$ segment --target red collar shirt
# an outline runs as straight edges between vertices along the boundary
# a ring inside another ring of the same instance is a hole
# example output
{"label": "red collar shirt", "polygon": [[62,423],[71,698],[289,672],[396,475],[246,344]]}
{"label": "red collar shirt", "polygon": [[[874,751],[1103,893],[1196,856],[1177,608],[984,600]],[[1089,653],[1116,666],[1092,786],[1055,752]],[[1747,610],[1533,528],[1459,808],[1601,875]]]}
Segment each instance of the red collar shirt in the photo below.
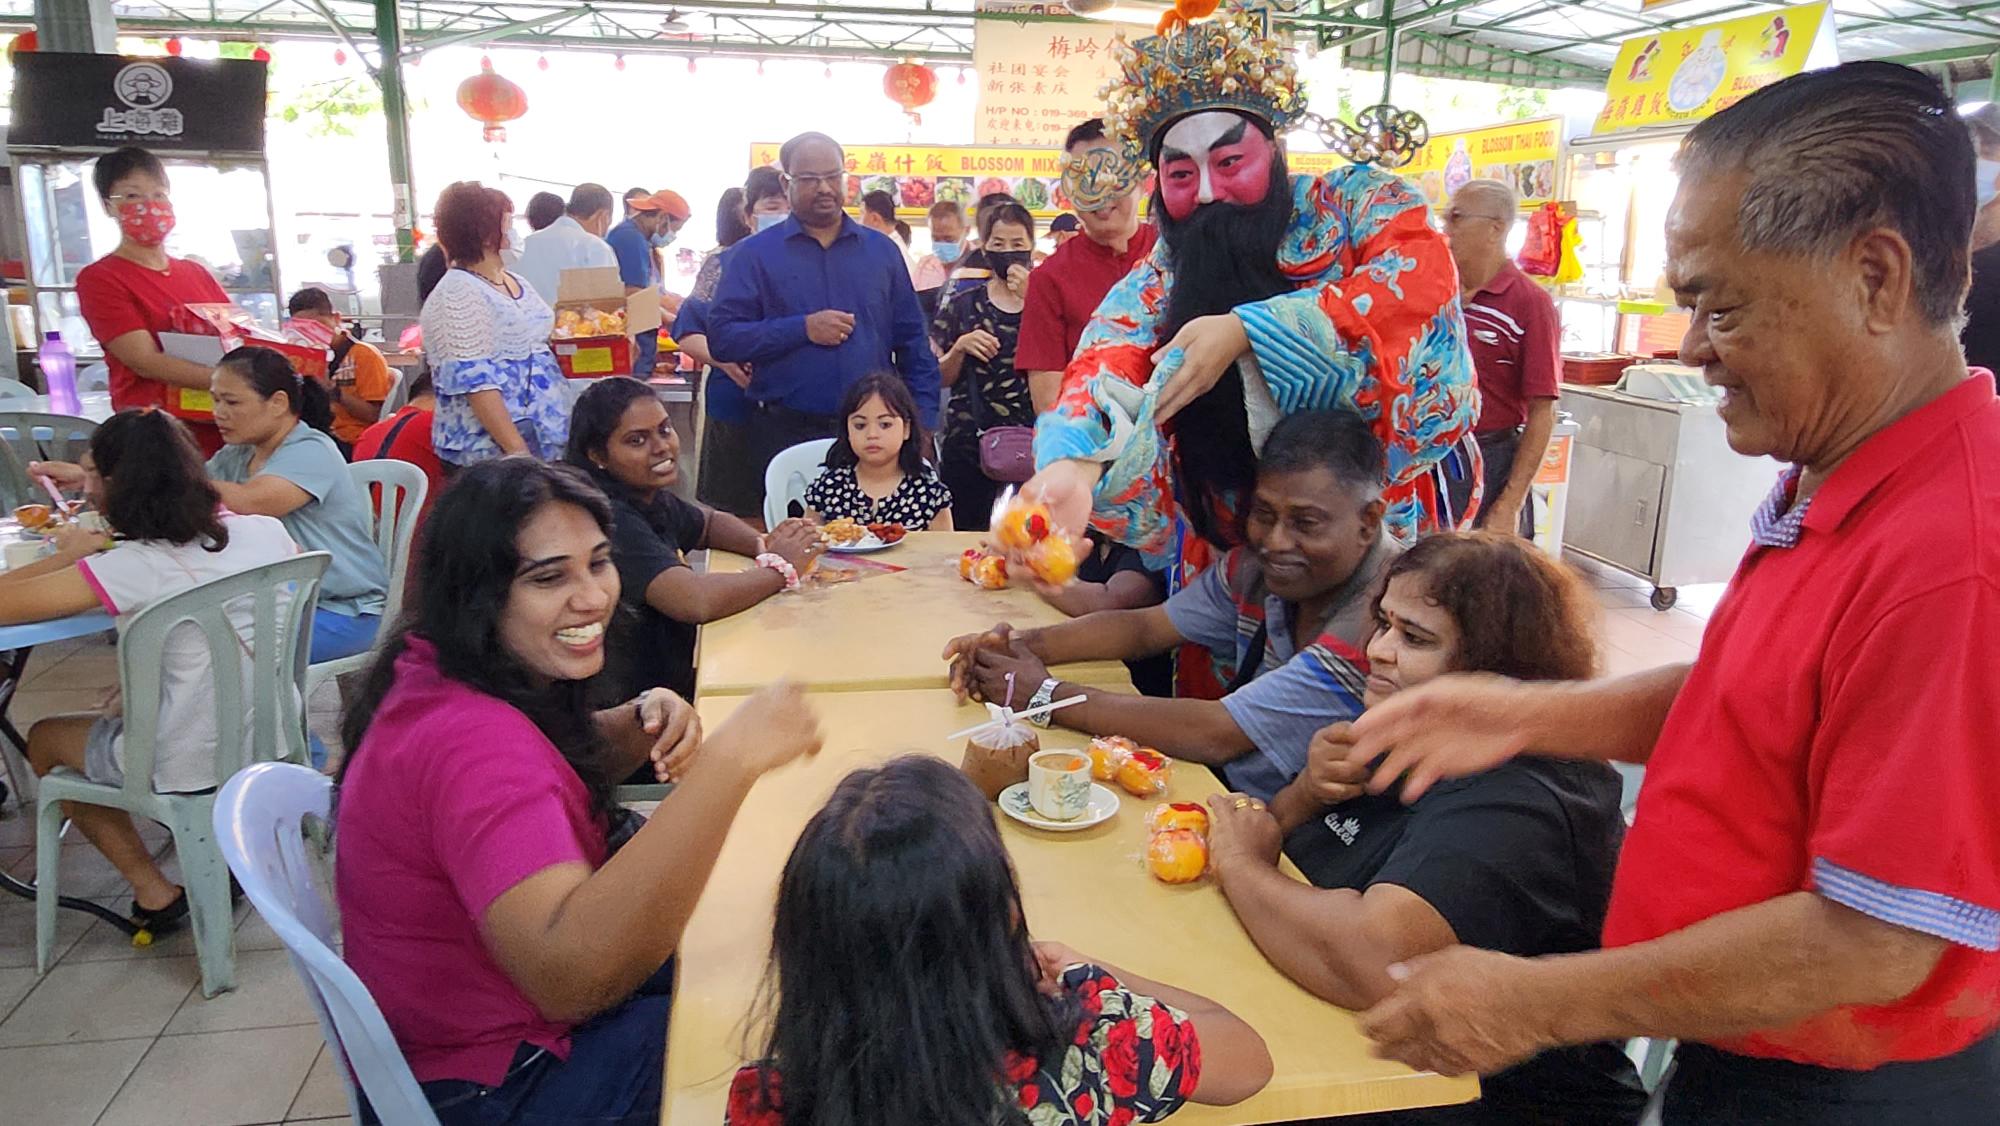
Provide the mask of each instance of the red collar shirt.
{"label": "red collar shirt", "polygon": [[1886,1005],[1852,1006],[1715,1045],[1740,1054],[1852,1069],[1949,1056],[2000,1026],[2000,664],[1993,659],[2000,636],[2000,408],[1991,374],[1976,368],[1961,385],[1869,438],[1806,500],[1795,504],[1796,473],[1788,474],[1754,520],[1754,539],[1703,637],[1700,651],[1656,744],[1618,871],[1604,934],[1607,948],[1644,942],[1720,914],[1805,889],[1887,922],[1950,941],[1929,978],[1907,997]]}
{"label": "red collar shirt", "polygon": [[1014,362],[1020,371],[1062,371],[1073,358],[1084,330],[1111,288],[1151,252],[1159,235],[1152,223],[1141,223],[1123,255],[1084,236],[1072,238],[1034,269],[1025,302]]}

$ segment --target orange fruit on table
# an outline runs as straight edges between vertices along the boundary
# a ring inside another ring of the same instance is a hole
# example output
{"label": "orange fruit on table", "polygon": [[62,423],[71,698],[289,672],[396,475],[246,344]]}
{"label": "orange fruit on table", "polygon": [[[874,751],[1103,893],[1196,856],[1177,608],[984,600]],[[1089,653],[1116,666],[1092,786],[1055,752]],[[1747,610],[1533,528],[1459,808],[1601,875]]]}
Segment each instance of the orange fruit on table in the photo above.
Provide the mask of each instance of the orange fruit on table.
{"label": "orange fruit on table", "polygon": [[976,549],[970,548],[961,554],[958,563],[958,569],[961,579],[972,582],[975,568],[984,555]]}
{"label": "orange fruit on table", "polygon": [[1171,761],[1155,750],[1142,748],[1131,754],[1118,769],[1116,776],[1118,783],[1131,794],[1142,797],[1152,796],[1165,792],[1171,772]]}
{"label": "orange fruit on table", "polygon": [[1029,560],[1030,568],[1041,580],[1055,586],[1063,586],[1073,580],[1078,570],[1078,561],[1075,549],[1067,538],[1060,536],[1051,536],[1030,547]]}
{"label": "orange fruit on table", "polygon": [[1135,742],[1122,736],[1111,736],[1092,739],[1087,750],[1092,762],[1092,775],[1097,781],[1108,782],[1115,780],[1118,770],[1133,751],[1140,749]]}
{"label": "orange fruit on table", "polygon": [[1004,510],[994,530],[997,539],[1005,547],[1015,550],[1025,550],[1048,537],[1054,526],[1048,509],[1040,504],[1021,501],[1016,499]]}
{"label": "orange fruit on table", "polygon": [[1147,848],[1147,866],[1152,875],[1164,883],[1179,884],[1191,882],[1200,878],[1206,869],[1209,849],[1201,835],[1190,829],[1169,829],[1152,835]]}
{"label": "orange fruit on table", "polygon": [[1156,833],[1178,829],[1185,829],[1205,834],[1209,826],[1209,819],[1206,809],[1198,803],[1188,802],[1160,803],[1149,814],[1147,820],[1148,828]]}

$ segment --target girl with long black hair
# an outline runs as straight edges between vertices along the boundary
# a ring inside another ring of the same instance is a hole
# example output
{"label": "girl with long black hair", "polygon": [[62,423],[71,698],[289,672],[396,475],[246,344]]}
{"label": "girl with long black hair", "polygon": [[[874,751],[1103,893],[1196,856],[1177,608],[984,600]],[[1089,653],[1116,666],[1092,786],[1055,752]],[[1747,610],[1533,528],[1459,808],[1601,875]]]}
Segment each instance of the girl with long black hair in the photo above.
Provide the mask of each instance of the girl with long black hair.
{"label": "girl with long black hair", "polygon": [[771,1026],[763,1060],[736,1073],[725,1119],[732,1126],[860,1126],[881,1123],[968,1126],[1027,1123],[1027,1109],[1053,1103],[1077,1126],[1164,1119],[1189,1100],[1223,1106],[1250,1097],[1269,1081],[1272,1065],[1261,1036],[1225,1008],[1203,997],[1091,961],[1060,944],[1030,941],[1018,887],[989,806],[963,772],[931,756],[912,755],[848,775],[798,838],[780,881],[766,997]]}
{"label": "girl with long black hair", "polygon": [[[819,746],[815,720],[796,687],[768,689],[705,740],[687,702],[661,688],[601,712],[587,709],[584,684],[603,668],[605,629],[620,596],[609,540],[611,513],[603,495],[574,467],[505,458],[462,470],[432,513],[412,614],[387,641],[344,725],[334,874],[348,961],[369,989],[440,1120],[447,1125],[569,1121],[657,1123],[672,975],[666,969],[738,808],[757,777]],[[612,782],[651,760],[659,777],[679,782],[649,821],[614,849]]]}

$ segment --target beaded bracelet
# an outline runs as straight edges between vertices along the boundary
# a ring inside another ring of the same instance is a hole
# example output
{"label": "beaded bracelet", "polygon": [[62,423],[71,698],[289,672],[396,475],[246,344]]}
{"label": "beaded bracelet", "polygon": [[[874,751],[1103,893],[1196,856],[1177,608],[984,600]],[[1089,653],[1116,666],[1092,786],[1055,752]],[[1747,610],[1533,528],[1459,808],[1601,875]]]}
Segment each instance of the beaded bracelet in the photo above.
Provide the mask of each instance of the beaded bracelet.
{"label": "beaded bracelet", "polygon": [[756,556],[754,561],[758,566],[770,569],[780,574],[784,580],[784,589],[788,591],[795,590],[800,586],[801,581],[795,566],[778,554],[767,552]]}

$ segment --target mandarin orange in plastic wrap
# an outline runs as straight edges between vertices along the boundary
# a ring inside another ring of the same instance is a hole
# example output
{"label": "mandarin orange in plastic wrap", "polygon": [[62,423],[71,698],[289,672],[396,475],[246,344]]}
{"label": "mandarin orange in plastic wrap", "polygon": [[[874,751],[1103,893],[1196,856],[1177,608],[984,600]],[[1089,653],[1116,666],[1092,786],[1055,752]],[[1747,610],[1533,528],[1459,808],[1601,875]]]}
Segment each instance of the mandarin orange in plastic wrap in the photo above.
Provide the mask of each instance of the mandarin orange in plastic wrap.
{"label": "mandarin orange in plastic wrap", "polygon": [[1157,796],[1167,790],[1171,772],[1171,760],[1153,749],[1142,748],[1131,753],[1127,759],[1117,770],[1116,779],[1123,788],[1135,796],[1144,797]]}
{"label": "mandarin orange in plastic wrap", "polygon": [[1028,552],[1028,561],[1031,571],[1042,581],[1054,586],[1064,586],[1074,579],[1078,569],[1078,558],[1074,547],[1068,539],[1060,535],[1052,535],[1033,545]]}
{"label": "mandarin orange in plastic wrap", "polygon": [[1199,803],[1188,802],[1160,803],[1149,813],[1146,824],[1149,830],[1156,833],[1179,829],[1187,829],[1206,834],[1209,826],[1209,817],[1206,809]]}
{"label": "mandarin orange in plastic wrap", "polygon": [[1087,750],[1092,763],[1092,777],[1101,783],[1115,780],[1119,768],[1133,752],[1140,749],[1135,742],[1123,736],[1092,738]]}
{"label": "mandarin orange in plastic wrap", "polygon": [[1202,835],[1194,830],[1182,828],[1156,832],[1149,841],[1146,853],[1148,869],[1155,878],[1167,884],[1182,884],[1198,880],[1205,871],[1208,859],[1208,847]]}
{"label": "mandarin orange in plastic wrap", "polygon": [[996,590],[1008,587],[1008,572],[1006,558],[999,556],[987,556],[980,559],[974,566],[971,581],[982,589]]}
{"label": "mandarin orange in plastic wrap", "polygon": [[1049,511],[1045,506],[1016,498],[1003,509],[994,527],[994,533],[999,543],[1009,549],[1023,551],[1048,538],[1054,527]]}
{"label": "mandarin orange in plastic wrap", "polygon": [[974,570],[980,560],[985,556],[975,548],[969,548],[959,556],[958,567],[958,572],[962,580],[973,581]]}

